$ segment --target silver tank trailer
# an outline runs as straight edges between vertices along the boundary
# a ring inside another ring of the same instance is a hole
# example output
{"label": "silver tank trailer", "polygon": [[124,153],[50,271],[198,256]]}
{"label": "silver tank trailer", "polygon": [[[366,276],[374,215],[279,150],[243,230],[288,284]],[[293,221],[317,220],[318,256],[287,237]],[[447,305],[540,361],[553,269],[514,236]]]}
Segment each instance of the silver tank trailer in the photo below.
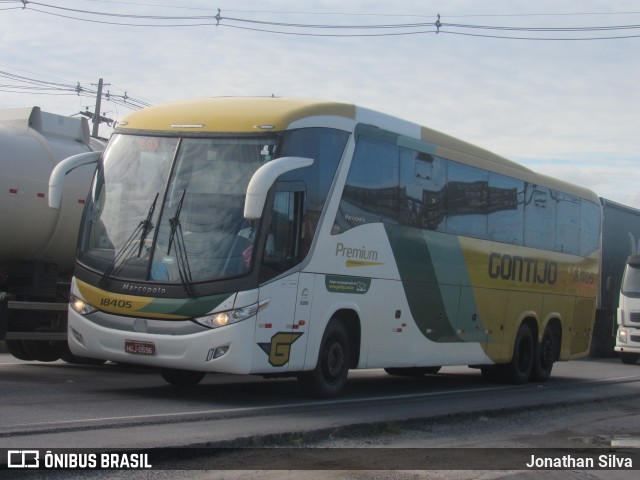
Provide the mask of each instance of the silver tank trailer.
{"label": "silver tank trailer", "polygon": [[87,120],[42,112],[39,107],[0,109],[0,337],[5,340],[10,352],[19,358],[50,361],[64,353],[66,342],[66,311],[65,284],[70,280],[75,254],[80,218],[95,169],[95,164],[79,167],[68,174],[65,180],[60,209],[49,208],[47,199],[50,173],[58,163],[69,156],[104,149],[106,142],[90,138]]}

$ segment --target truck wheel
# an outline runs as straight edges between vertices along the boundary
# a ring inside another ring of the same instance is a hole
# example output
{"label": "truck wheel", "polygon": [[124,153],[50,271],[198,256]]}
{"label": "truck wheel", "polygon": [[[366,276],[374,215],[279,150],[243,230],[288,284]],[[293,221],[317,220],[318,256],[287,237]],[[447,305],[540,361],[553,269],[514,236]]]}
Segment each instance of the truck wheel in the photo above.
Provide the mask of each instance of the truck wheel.
{"label": "truck wheel", "polygon": [[160,372],[163,379],[168,383],[175,386],[184,387],[191,387],[199,384],[206,374],[206,372],[195,371],[174,369],[164,369]]}
{"label": "truck wheel", "polygon": [[620,356],[622,363],[631,365],[636,364],[639,356],[638,354],[630,353],[621,353]]}
{"label": "truck wheel", "polygon": [[35,359],[32,356],[28,354],[25,348],[22,340],[6,340],[5,343],[8,351],[11,355],[20,360],[27,361],[31,361]]}
{"label": "truck wheel", "polygon": [[350,357],[348,335],[344,326],[340,320],[334,318],[329,323],[323,336],[316,368],[311,371],[301,372],[298,376],[298,382],[303,392],[307,395],[319,398],[331,398],[336,396],[340,393],[346,382],[349,368],[349,361]]}
{"label": "truck wheel", "polygon": [[26,353],[33,358],[33,360],[44,362],[51,362],[59,360],[66,351],[67,347],[67,341],[54,341],[32,340],[25,340],[23,343]]}
{"label": "truck wheel", "polygon": [[555,361],[557,357],[557,343],[554,332],[551,328],[547,327],[543,335],[541,342],[536,347],[534,356],[533,369],[531,375],[531,381],[544,382],[549,379]]}
{"label": "truck wheel", "polygon": [[71,364],[81,365],[94,366],[103,365],[107,361],[103,360],[85,357],[74,355],[67,347],[67,351],[60,358],[65,362]]}

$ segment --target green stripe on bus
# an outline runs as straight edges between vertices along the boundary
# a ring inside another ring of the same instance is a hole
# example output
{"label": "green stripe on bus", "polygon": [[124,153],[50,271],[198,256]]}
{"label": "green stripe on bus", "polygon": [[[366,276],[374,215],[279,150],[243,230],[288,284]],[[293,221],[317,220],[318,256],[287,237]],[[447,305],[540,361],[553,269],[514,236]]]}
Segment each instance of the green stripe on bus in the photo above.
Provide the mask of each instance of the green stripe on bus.
{"label": "green stripe on bus", "polygon": [[385,228],[392,249],[412,315],[421,333],[431,340],[438,342],[458,342],[462,341],[456,333],[454,327],[457,308],[451,314],[447,312],[447,305],[457,305],[458,298],[449,298],[453,292],[440,288],[427,242],[421,230],[409,227],[386,224]]}
{"label": "green stripe on bus", "polygon": [[143,312],[174,315],[186,318],[190,318],[202,316],[210,312],[231,296],[227,293],[210,296],[191,299],[167,299],[159,298],[155,299],[139,311]]}

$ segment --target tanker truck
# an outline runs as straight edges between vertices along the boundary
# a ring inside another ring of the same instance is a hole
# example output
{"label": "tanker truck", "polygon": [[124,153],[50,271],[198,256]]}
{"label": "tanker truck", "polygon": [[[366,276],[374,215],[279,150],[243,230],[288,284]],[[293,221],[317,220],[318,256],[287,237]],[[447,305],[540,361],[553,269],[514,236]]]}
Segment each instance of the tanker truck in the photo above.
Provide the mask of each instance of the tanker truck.
{"label": "tanker truck", "polygon": [[47,196],[50,176],[55,166],[67,157],[83,153],[103,150],[106,142],[90,137],[87,119],[73,118],[44,112],[38,107],[0,109],[0,340],[4,340],[8,351],[15,357],[25,360],[52,361],[62,358],[69,359],[66,313],[80,217],[96,165],[80,166],[66,175],[59,211],[49,208]]}

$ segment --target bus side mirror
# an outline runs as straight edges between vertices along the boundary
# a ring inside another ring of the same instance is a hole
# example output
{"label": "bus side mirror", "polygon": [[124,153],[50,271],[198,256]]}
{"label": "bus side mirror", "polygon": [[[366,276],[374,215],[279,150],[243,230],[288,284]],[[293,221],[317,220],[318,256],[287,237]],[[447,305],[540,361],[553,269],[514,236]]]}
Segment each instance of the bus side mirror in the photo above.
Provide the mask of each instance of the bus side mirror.
{"label": "bus side mirror", "polygon": [[266,163],[255,172],[250,181],[247,190],[244,211],[244,217],[249,220],[261,218],[268,193],[271,188],[279,176],[287,172],[313,165],[314,160],[310,158],[298,157],[282,157]]}
{"label": "bus side mirror", "polygon": [[49,207],[56,209],[60,208],[61,201],[63,190],[64,179],[67,174],[79,167],[99,162],[102,152],[100,151],[94,151],[80,154],[69,157],[58,163],[51,173],[49,181],[49,190],[48,201]]}

